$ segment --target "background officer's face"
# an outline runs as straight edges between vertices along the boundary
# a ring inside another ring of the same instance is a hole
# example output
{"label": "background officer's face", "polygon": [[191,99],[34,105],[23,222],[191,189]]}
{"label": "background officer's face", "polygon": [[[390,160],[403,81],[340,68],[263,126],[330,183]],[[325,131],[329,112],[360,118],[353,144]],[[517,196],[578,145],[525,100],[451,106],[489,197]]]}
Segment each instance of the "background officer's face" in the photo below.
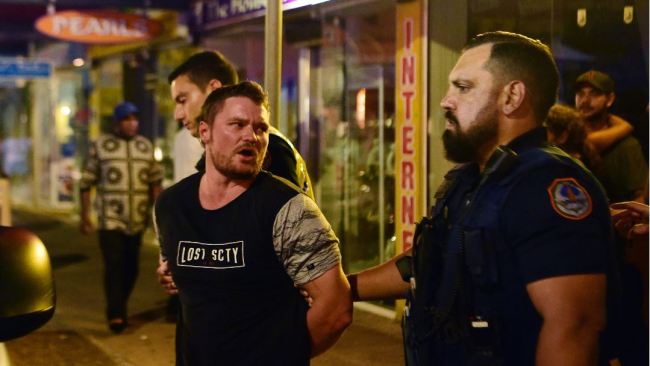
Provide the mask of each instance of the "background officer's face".
{"label": "background officer's face", "polygon": [[199,126],[199,132],[206,149],[206,164],[211,164],[217,172],[228,178],[237,180],[254,178],[261,169],[268,145],[269,113],[264,107],[256,104],[250,99],[246,97],[237,96],[226,99],[221,109],[214,118],[211,127],[205,122],[201,122]]}
{"label": "background officer's face", "polygon": [[475,161],[483,150],[490,149],[496,142],[498,119],[497,99],[498,93],[492,74],[484,68],[484,64],[489,60],[492,45],[486,44],[468,50],[463,53],[449,75],[450,86],[440,105],[445,111],[446,128],[443,137],[443,142],[448,159],[457,162]]}
{"label": "background officer's face", "polygon": [[194,137],[198,137],[197,122],[196,120],[200,113],[202,105],[210,91],[207,87],[204,91],[191,81],[187,75],[181,75],[172,81],[171,86],[171,91],[172,97],[175,103],[174,114],[174,118],[190,131]]}

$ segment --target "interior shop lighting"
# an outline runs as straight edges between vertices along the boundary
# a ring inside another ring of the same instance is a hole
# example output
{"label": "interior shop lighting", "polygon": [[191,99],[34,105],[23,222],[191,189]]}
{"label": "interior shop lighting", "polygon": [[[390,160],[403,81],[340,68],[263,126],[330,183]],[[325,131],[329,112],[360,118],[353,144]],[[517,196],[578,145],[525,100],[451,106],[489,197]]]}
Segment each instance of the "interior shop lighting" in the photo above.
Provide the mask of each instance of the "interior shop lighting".
{"label": "interior shop lighting", "polygon": [[154,159],[158,162],[162,161],[163,159],[163,152],[161,148],[159,147],[155,147],[154,152]]}
{"label": "interior shop lighting", "polygon": [[71,109],[68,105],[64,105],[60,107],[60,110],[61,114],[67,117],[68,115],[69,117],[71,113]]}
{"label": "interior shop lighting", "polygon": [[81,67],[85,65],[85,60],[82,58],[75,58],[72,62],[73,66],[77,67]]}

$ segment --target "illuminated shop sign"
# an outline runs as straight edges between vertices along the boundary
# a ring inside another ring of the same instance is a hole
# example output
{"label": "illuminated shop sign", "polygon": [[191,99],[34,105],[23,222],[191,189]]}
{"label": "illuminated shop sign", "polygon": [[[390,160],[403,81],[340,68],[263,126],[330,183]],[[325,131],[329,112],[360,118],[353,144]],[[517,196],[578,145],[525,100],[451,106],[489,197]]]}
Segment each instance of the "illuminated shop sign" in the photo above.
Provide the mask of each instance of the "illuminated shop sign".
{"label": "illuminated shop sign", "polygon": [[41,17],[36,21],[35,26],[38,31],[54,38],[70,41],[91,44],[111,44],[135,42],[148,40],[158,35],[162,30],[162,24],[158,22],[139,15],[110,11],[63,11]]}
{"label": "illuminated shop sign", "polygon": [[51,65],[49,62],[33,60],[29,60],[18,58],[0,58],[0,78],[20,78],[24,79],[45,78],[49,77],[51,73]]}
{"label": "illuminated shop sign", "polygon": [[415,223],[424,215],[426,207],[426,134],[426,69],[425,65],[426,55],[426,24],[423,17],[426,12],[426,0],[398,3],[396,18],[396,105],[396,148],[396,187],[395,204],[397,247],[398,254],[412,248],[415,231]]}
{"label": "illuminated shop sign", "polygon": [[[202,19],[204,24],[219,23],[226,21],[229,23],[234,20],[242,20],[242,18],[261,16],[266,6],[266,0],[213,0],[195,3],[195,12],[199,19]],[[283,0],[283,10],[290,10],[305,6],[319,4],[329,0]]]}

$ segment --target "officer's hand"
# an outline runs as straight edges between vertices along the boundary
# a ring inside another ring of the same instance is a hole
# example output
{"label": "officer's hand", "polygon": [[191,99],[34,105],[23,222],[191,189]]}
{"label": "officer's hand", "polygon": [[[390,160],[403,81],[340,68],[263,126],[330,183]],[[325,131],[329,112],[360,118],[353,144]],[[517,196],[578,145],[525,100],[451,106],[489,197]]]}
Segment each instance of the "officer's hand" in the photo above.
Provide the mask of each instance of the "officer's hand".
{"label": "officer's hand", "polygon": [[80,229],[81,233],[87,235],[93,232],[94,231],[94,227],[89,217],[81,217],[80,222]]}
{"label": "officer's hand", "polygon": [[296,286],[303,297],[307,303],[309,307],[311,307],[313,303],[313,298],[309,295],[308,291],[303,288]]}
{"label": "officer's hand", "polygon": [[169,270],[167,260],[159,260],[159,265],[156,271],[158,278],[159,282],[163,288],[166,293],[170,295],[174,295],[178,293],[178,289],[173,281],[171,271]]}
{"label": "officer's hand", "polygon": [[649,209],[648,205],[629,201],[631,202],[622,202],[613,204],[610,206],[612,210],[612,220],[615,228],[621,236],[628,239],[632,239],[639,236],[648,235],[649,231],[648,219],[649,215]]}

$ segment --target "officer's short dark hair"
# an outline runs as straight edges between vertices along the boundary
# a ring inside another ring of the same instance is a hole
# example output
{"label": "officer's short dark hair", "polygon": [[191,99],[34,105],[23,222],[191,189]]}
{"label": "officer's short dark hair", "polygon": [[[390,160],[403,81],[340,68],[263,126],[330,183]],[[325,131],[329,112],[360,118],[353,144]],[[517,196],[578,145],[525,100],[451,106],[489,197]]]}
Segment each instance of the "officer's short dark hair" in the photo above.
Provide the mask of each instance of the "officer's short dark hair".
{"label": "officer's short dark hair", "polygon": [[204,91],[211,80],[216,79],[220,81],[223,86],[235,84],[239,81],[237,73],[234,66],[227,58],[217,51],[204,51],[191,56],[168,75],[168,82],[171,84],[178,76],[186,75],[190,80],[193,83]]}
{"label": "officer's short dark hair", "polygon": [[485,44],[492,44],[491,54],[489,59],[484,66],[496,79],[504,84],[513,80],[520,80],[524,83],[532,101],[535,115],[540,122],[544,120],[551,106],[555,103],[558,94],[559,78],[559,73],[551,52],[548,46],[539,41],[520,34],[498,31],[479,34],[469,41],[463,50],[467,50]]}
{"label": "officer's short dark hair", "polygon": [[211,127],[217,114],[222,110],[226,100],[232,97],[246,97],[253,101],[253,102],[269,111],[269,102],[267,93],[264,90],[258,83],[251,81],[244,81],[240,83],[216,89],[209,94],[202,107],[199,120],[204,121]]}

